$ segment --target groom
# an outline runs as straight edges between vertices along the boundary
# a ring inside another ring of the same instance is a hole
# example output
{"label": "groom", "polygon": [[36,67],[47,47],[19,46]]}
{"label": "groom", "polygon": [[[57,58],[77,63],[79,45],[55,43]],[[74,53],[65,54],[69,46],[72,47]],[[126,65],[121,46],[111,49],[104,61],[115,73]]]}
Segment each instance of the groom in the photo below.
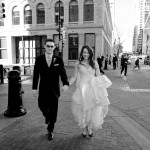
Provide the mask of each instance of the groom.
{"label": "groom", "polygon": [[[49,125],[47,126],[48,134],[48,140],[52,140],[54,136],[53,132],[54,128],[54,125],[57,119],[58,104],[58,100],[60,95],[60,88],[59,81],[59,77],[61,77],[61,80],[63,84],[62,90],[67,91],[69,85],[67,76],[63,61],[60,57],[53,55],[53,50],[54,52],[55,46],[54,41],[51,39],[47,39],[45,42],[44,49],[45,47],[45,54],[40,56],[36,58],[33,74],[33,82],[32,87],[33,93],[36,97],[37,95],[37,89],[39,89],[38,92],[38,105],[45,118],[45,123]],[[38,85],[39,83],[39,87]]]}

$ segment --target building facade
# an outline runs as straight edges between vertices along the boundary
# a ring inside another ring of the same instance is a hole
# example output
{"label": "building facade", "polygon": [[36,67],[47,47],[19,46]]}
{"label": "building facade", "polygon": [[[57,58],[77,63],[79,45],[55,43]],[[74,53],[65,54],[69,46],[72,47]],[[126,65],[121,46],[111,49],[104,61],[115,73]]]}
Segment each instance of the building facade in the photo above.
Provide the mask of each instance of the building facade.
{"label": "building facade", "polygon": [[[85,44],[89,44],[93,47],[95,54],[95,58],[99,54],[106,56],[111,54],[112,28],[112,21],[110,11],[109,0],[61,0],[59,5],[59,0],[5,0],[6,18],[0,20],[0,64],[3,64],[4,66],[13,65],[18,65],[27,66],[34,65],[35,59],[38,56],[44,54],[44,42],[46,38],[53,38],[57,47],[61,49],[56,48],[55,53],[57,54],[60,50],[62,53],[62,55],[65,65],[72,66],[78,59],[81,47]],[[58,19],[59,9],[60,11],[60,18],[63,25],[66,29],[66,40],[64,41],[61,34],[60,40],[61,39],[59,43],[58,24]]]}
{"label": "building facade", "polygon": [[133,52],[137,53],[135,54],[140,54],[140,55],[144,54],[145,55],[150,54],[150,0],[139,0],[137,3],[138,6],[136,11],[138,15],[136,17],[136,22],[134,30],[133,43]]}

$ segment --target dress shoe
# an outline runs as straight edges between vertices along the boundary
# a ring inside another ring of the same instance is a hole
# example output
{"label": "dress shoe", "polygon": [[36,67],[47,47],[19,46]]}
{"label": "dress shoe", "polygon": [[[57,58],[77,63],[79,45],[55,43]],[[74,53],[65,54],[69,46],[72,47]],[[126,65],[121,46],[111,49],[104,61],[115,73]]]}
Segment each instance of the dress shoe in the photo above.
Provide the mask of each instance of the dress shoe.
{"label": "dress shoe", "polygon": [[88,135],[86,133],[82,133],[82,135],[84,138]]}
{"label": "dress shoe", "polygon": [[88,127],[84,128],[83,133],[82,131],[82,136],[85,138],[87,135],[87,128]]}
{"label": "dress shoe", "polygon": [[49,132],[48,135],[48,139],[49,141],[53,140],[54,137],[54,133],[53,132]]}
{"label": "dress shoe", "polygon": [[93,133],[91,129],[91,128],[88,127],[87,129],[89,137],[93,137]]}

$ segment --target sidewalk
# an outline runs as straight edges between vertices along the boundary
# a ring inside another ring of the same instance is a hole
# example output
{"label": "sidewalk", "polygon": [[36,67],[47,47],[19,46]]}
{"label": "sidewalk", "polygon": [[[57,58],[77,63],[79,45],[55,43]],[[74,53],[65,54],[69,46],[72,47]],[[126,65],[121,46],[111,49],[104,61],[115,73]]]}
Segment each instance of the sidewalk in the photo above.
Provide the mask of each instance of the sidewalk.
{"label": "sidewalk", "polygon": [[[110,109],[108,114],[105,119],[102,130],[94,131],[94,137],[90,138],[83,138],[81,135],[82,131],[78,128],[76,123],[72,115],[70,107],[71,101],[72,92],[73,92],[75,88],[75,84],[71,87],[67,93],[61,93],[59,104],[58,119],[55,128],[54,132],[55,136],[52,142],[47,141],[47,135],[46,126],[44,123],[44,119],[39,109],[37,103],[37,99],[32,98],[31,80],[27,80],[23,82],[23,88],[25,92],[23,95],[23,102],[24,106],[27,110],[27,114],[21,117],[15,118],[7,118],[2,115],[7,108],[7,93],[8,84],[0,85],[0,150],[143,150],[124,128],[117,122],[115,118],[116,118],[113,107],[110,104]],[[118,79],[114,74],[118,74],[118,72],[112,72],[112,69],[110,69],[105,73],[113,81],[114,85],[108,89],[108,92],[111,96],[111,93],[117,94],[121,93],[119,94],[127,93],[121,89],[122,87],[126,87],[126,82],[122,78]],[[69,77],[72,72],[72,68],[67,68],[67,73],[69,73]],[[125,96],[128,98],[128,95]]]}

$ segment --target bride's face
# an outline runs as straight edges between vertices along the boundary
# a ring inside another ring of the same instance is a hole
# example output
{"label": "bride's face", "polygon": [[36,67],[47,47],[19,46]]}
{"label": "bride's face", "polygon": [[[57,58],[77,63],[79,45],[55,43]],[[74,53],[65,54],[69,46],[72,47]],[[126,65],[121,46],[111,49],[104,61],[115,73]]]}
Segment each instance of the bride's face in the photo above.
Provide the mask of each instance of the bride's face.
{"label": "bride's face", "polygon": [[84,60],[88,60],[89,57],[89,53],[87,49],[85,48],[83,51],[83,55],[82,53]]}

